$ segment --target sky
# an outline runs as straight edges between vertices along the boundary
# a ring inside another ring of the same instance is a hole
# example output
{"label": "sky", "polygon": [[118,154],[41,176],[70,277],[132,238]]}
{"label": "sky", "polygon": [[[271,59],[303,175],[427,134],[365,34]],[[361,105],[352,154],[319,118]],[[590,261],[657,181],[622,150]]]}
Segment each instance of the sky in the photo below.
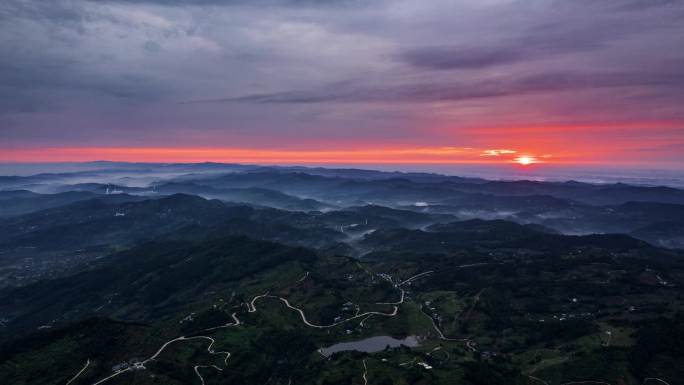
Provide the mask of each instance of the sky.
{"label": "sky", "polygon": [[684,163],[684,1],[678,0],[226,0],[3,0],[0,4],[0,162],[36,162],[105,160],[127,161],[217,161],[278,164],[499,164],[616,166],[682,170]]}

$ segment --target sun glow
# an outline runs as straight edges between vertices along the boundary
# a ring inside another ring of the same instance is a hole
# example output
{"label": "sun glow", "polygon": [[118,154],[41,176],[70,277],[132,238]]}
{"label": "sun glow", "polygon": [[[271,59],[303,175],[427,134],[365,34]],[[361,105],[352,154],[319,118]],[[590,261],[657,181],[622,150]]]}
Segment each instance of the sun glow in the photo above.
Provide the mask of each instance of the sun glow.
{"label": "sun glow", "polygon": [[539,162],[538,161],[536,157],[531,156],[527,156],[523,155],[515,158],[514,161],[521,165],[528,165]]}

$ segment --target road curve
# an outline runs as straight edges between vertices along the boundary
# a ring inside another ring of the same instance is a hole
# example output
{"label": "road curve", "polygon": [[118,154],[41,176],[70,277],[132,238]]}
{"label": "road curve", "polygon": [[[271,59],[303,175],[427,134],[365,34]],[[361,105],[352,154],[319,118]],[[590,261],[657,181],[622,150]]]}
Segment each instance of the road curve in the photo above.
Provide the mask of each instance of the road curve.
{"label": "road curve", "polygon": [[75,374],[66,384],[67,385],[71,384],[74,381],[86,370],[90,363],[90,359],[87,359],[87,361],[80,371]]}
{"label": "road curve", "polygon": [[282,297],[273,296],[267,295],[261,295],[254,298],[250,303],[251,310],[256,311],[256,308],[254,304],[256,300],[263,298],[276,298],[283,302],[287,307],[298,312],[304,324],[310,327],[317,328],[321,329],[334,327],[349,321],[360,318],[370,315],[375,315],[386,316],[391,317],[396,315],[398,311],[398,306],[393,306],[393,311],[390,313],[385,313],[372,311],[361,313],[337,322],[327,325],[319,325],[313,324],[307,320],[306,316],[303,310],[294,306],[286,299]]}

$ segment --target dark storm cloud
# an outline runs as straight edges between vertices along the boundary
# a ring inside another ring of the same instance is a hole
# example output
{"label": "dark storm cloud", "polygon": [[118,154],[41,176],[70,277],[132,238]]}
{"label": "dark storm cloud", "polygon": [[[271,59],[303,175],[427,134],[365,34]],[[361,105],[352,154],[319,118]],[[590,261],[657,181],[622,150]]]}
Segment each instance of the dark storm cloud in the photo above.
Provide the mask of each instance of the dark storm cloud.
{"label": "dark storm cloud", "polygon": [[37,2],[17,0],[5,0],[0,5],[0,20],[8,20],[12,18],[21,18],[42,20],[52,23],[56,22],[60,23],[69,22],[73,22],[80,23],[83,19],[83,15],[78,8],[63,5],[58,2]]}
{"label": "dark storm cloud", "polygon": [[398,59],[416,67],[445,70],[450,69],[478,69],[492,66],[510,64],[523,61],[532,61],[547,58],[553,55],[570,54],[600,49],[604,47],[611,40],[624,37],[635,32],[633,28],[621,22],[611,26],[567,26],[556,24],[543,24],[532,27],[522,36],[518,38],[509,38],[493,44],[485,42],[477,42],[478,46],[455,47],[451,46],[432,46],[411,48],[399,54]]}
{"label": "dark storm cloud", "polygon": [[[525,28],[520,36],[501,39],[495,43],[484,41],[476,41],[464,46],[423,46],[407,48],[396,56],[398,60],[419,68],[440,70],[459,69],[479,69],[494,66],[511,64],[523,61],[534,61],[560,55],[597,51],[606,48],[612,44],[629,38],[633,35],[642,34],[646,31],[664,28],[674,23],[680,22],[677,17],[664,18],[655,23],[648,19],[642,20],[634,20],[628,17],[611,18],[597,23],[591,22],[591,14],[587,19],[563,23],[556,21],[539,23]],[[629,10],[634,11],[637,7],[660,8],[670,6],[671,2],[665,1],[649,3],[636,1],[630,3]],[[684,13],[684,6],[680,4],[679,11]],[[593,0],[593,6],[602,4]],[[623,1],[622,6],[628,6]]]}
{"label": "dark storm cloud", "polygon": [[465,69],[482,68],[496,65],[513,63],[522,60],[526,58],[525,53],[520,50],[504,47],[497,49],[475,48],[467,48],[461,49],[453,47],[421,47],[408,50],[399,55],[400,59],[414,66],[432,69]]}
{"label": "dark storm cloud", "polygon": [[[414,141],[429,145],[450,135],[469,140],[459,127],[548,121],[607,119],[666,120],[681,116],[684,30],[681,1],[613,0],[429,0],[4,0],[0,2],[0,141],[22,144],[71,144],[75,140],[90,144],[136,144],[192,138],[194,144],[235,145],[262,143],[266,136],[275,143],[290,145],[303,136],[323,142],[341,132],[360,141]],[[451,128],[433,138],[419,131],[421,126]]]}
{"label": "dark storm cloud", "polygon": [[[656,8],[661,8],[665,7],[674,10],[682,11],[682,4],[681,0],[603,0],[603,1],[619,10],[634,11],[638,11]],[[592,2],[596,0],[588,0]]]}
{"label": "dark storm cloud", "polygon": [[323,6],[330,5],[359,4],[358,0],[87,0],[96,3],[118,3],[141,4],[153,4],[165,6],[182,6],[205,5],[225,6],[240,5],[302,5],[306,6],[311,5]]}
{"label": "dark storm cloud", "polygon": [[15,92],[55,88],[68,88],[84,90],[122,98],[149,98],[163,93],[164,88],[163,84],[155,83],[150,79],[141,78],[131,74],[117,74],[112,77],[103,77],[98,73],[90,73],[87,64],[80,61],[76,58],[71,59],[65,58],[54,58],[49,62],[44,62],[35,57],[19,55],[0,59],[0,86]]}
{"label": "dark storm cloud", "polygon": [[90,73],[86,64],[75,60],[52,58],[50,62],[44,62],[31,57],[19,55],[0,58],[0,107],[0,115],[13,112],[29,112],[52,108],[60,104],[59,98],[55,99],[55,92],[62,92],[65,96],[70,93],[73,98],[75,93],[83,94],[86,99],[90,94],[94,97],[100,96],[120,99],[143,100],[151,100],[160,98],[167,88],[164,84],[132,74],[118,74],[108,77],[96,72]]}
{"label": "dark storm cloud", "polygon": [[458,69],[479,69],[493,66],[510,64],[523,61],[532,61],[547,58],[553,55],[566,54],[598,49],[604,46],[606,38],[597,33],[558,31],[556,26],[548,26],[544,25],[536,28],[530,35],[520,39],[501,42],[498,46],[458,47],[443,46],[410,48],[398,55],[398,59],[416,67],[441,70]]}
{"label": "dark storm cloud", "polygon": [[[51,109],[65,101],[63,97],[74,98],[80,96],[90,99],[100,96],[108,98],[145,100],[156,99],[168,91],[168,87],[161,82],[125,69],[115,72],[103,72],[96,66],[114,59],[115,52],[102,52],[94,61],[91,52],[83,52],[78,49],[79,39],[85,38],[90,32],[84,27],[89,23],[96,23],[111,19],[106,16],[88,12],[71,2],[41,2],[9,0],[0,5],[0,24],[22,26],[25,30],[12,30],[13,35],[7,34],[0,41],[0,115],[15,112],[25,113]],[[53,32],[54,36],[44,37],[46,30]]]}

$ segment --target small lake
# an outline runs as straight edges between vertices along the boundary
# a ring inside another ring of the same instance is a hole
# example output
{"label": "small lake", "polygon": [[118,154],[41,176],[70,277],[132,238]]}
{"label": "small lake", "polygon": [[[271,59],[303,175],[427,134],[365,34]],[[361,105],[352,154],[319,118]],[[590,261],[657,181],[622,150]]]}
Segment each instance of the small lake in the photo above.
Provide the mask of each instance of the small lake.
{"label": "small lake", "polygon": [[376,336],[356,341],[339,343],[319,349],[320,353],[325,356],[328,357],[334,353],[342,351],[357,351],[371,353],[384,350],[387,346],[392,347],[398,347],[403,345],[409,347],[416,347],[420,345],[420,342],[417,336],[409,336],[403,339],[398,339],[387,336]]}

